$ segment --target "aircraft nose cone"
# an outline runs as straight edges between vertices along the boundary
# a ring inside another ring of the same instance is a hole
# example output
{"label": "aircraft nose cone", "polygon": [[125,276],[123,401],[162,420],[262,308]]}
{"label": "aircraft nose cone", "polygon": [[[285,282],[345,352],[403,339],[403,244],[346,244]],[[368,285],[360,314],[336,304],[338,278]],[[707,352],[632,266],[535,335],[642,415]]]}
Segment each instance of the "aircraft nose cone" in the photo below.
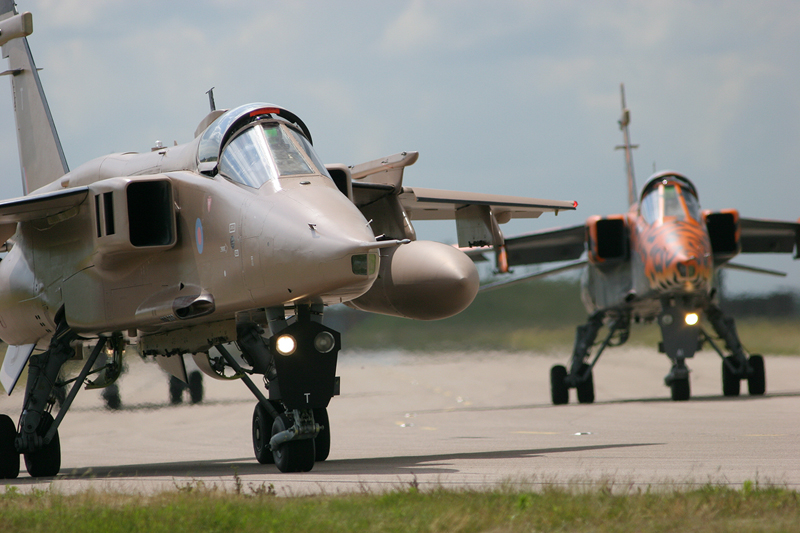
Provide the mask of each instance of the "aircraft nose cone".
{"label": "aircraft nose cone", "polygon": [[479,286],[479,276],[473,262],[464,254],[447,245],[429,241],[417,241],[398,248],[392,259],[392,278],[396,287],[402,290],[402,305],[415,310],[413,318],[422,319],[438,319],[457,314],[464,309],[475,299]]}
{"label": "aircraft nose cone", "polygon": [[692,260],[685,260],[676,262],[676,268],[680,277],[685,278],[694,278],[696,274],[697,269],[695,260],[691,259]]}
{"label": "aircraft nose cone", "polygon": [[645,273],[653,289],[665,292],[679,291],[683,292],[710,291],[713,268],[711,256],[711,248],[707,233],[699,224],[687,221],[675,221],[653,229],[652,234],[643,239],[639,254],[644,258]]}
{"label": "aircraft nose cone", "polygon": [[679,283],[688,290],[696,290],[705,289],[709,287],[711,281],[710,277],[711,267],[708,257],[698,257],[694,255],[679,258],[675,263],[675,269],[677,272],[677,279]]}
{"label": "aircraft nose cone", "polygon": [[359,309],[421,320],[434,320],[450,317],[462,311],[474,300],[479,288],[479,277],[475,265],[465,254],[450,246],[432,241],[415,241],[386,251],[381,260],[380,274],[371,291],[353,304]]}

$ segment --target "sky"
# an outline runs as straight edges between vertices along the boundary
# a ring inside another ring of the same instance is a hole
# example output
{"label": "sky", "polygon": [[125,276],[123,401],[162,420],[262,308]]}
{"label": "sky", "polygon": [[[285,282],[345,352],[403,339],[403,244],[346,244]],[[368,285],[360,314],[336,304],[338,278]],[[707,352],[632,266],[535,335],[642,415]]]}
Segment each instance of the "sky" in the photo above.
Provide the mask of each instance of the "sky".
{"label": "sky", "polygon": [[[344,1],[196,0],[190,1],[56,0],[18,0],[18,11],[32,11],[35,30],[29,41],[71,169],[97,156],[120,151],[148,151],[157,139],[167,144],[188,142],[209,108],[206,91],[213,86],[218,109],[254,102],[271,102],[295,112],[310,127],[316,149],[325,163],[356,164],[403,151],[420,151],[419,161],[406,170],[404,185],[579,201],[578,211],[512,222],[502,227],[506,236],[581,223],[589,216],[626,212],[627,194],[619,126],[621,82],[626,90],[637,183],[640,189],[654,170],[678,170],[695,183],[703,209],[737,208],[744,217],[796,221],[800,215],[800,4],[796,1],[580,1],[468,0]],[[726,277],[728,292],[769,292],[786,288],[800,291],[800,261],[787,256],[740,257],[736,262],[786,271],[786,279],[734,272]],[[22,194],[9,80],[0,77],[0,195],[9,199]],[[440,222],[417,224],[419,238],[455,242],[455,224]]]}

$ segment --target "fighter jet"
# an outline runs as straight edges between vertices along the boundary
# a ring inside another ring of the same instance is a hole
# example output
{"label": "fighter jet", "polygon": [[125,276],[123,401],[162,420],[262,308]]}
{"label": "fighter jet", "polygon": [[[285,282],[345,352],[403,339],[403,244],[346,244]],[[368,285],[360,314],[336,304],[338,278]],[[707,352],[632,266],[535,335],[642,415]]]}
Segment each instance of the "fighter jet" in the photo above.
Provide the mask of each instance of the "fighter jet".
{"label": "fighter jet", "polygon": [[[112,385],[121,372],[123,351],[130,346],[186,382],[184,355],[190,354],[201,370],[215,379],[241,379],[257,399],[252,420],[252,439],[257,462],[276,464],[281,472],[307,471],[330,454],[330,424],[326,408],[341,387],[335,369],[342,336],[322,323],[325,306],[342,303],[366,311],[423,320],[445,319],[469,306],[479,289],[478,273],[472,261],[454,246],[417,239],[412,220],[455,219],[460,243],[467,245],[502,245],[500,225],[515,217],[538,218],[542,213],[574,210],[577,203],[497,195],[454,192],[403,186],[403,170],[418,159],[417,152],[404,152],[354,166],[324,165],[316,155],[308,127],[297,115],[280,106],[256,102],[220,110],[209,93],[210,111],[187,144],[166,147],[158,144],[149,152],[108,154],[69,171],[27,40],[33,29],[31,13],[17,13],[12,0],[0,0],[0,45],[10,68],[0,74],[11,79],[25,197],[0,202],[0,242],[7,253],[0,263],[0,338],[9,345],[0,373],[0,380],[9,395],[27,364],[28,374],[20,421],[0,414],[0,478],[16,478],[23,454],[28,473],[33,477],[57,475],[61,462],[58,428],[81,387],[100,388]],[[69,360],[82,360],[82,370],[73,379],[61,379],[59,370]],[[55,396],[66,384],[70,386],[54,418]]]}
{"label": "fighter jet", "polygon": [[[627,213],[607,216],[592,216],[582,225],[544,231],[505,239],[505,245],[495,248],[498,272],[507,272],[511,266],[570,261],[556,268],[509,280],[500,280],[483,286],[484,291],[529,279],[578,268],[583,269],[581,280],[582,299],[590,316],[587,323],[578,327],[569,370],[563,365],[552,366],[550,380],[553,405],[569,402],[569,389],[576,388],[579,403],[593,403],[594,397],[593,369],[606,347],[623,345],[629,336],[631,322],[658,323],[663,339],[658,348],[670,358],[672,366],[664,381],[676,401],[687,400],[691,397],[689,371],[686,362],[703,345],[708,344],[722,357],[722,389],[725,396],[739,396],[741,380],[747,380],[750,395],[763,395],[766,389],[764,363],[762,355],[750,355],[740,343],[734,320],[723,313],[718,304],[715,276],[722,267],[779,275],[783,273],[735,264],[730,261],[740,253],[794,253],[797,259],[800,246],[800,223],[741,218],[737,210],[727,209],[716,212],[701,210],[696,187],[685,175],[669,170],[653,173],[637,198],[629,133],[630,113],[625,104],[624,86],[621,86],[622,115],[619,124],[623,137],[627,176],[629,209]],[[607,332],[592,358],[598,334],[604,325]],[[709,334],[707,325],[711,326],[716,337]]]}

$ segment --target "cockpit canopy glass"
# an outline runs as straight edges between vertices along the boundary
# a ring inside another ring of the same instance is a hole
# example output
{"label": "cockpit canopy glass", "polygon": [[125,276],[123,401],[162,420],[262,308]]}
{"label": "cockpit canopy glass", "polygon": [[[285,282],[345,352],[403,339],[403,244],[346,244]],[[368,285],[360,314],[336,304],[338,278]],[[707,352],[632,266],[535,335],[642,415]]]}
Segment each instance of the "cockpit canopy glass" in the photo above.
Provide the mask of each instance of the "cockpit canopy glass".
{"label": "cockpit canopy glass", "polygon": [[281,177],[316,174],[320,174],[330,177],[325,167],[321,164],[312,147],[305,137],[286,125],[278,122],[257,123],[241,132],[223,149],[218,168],[220,174],[233,181],[254,188],[258,188],[268,181]]}
{"label": "cockpit canopy glass", "polygon": [[679,183],[665,179],[653,187],[645,195],[640,205],[641,213],[645,221],[650,225],[665,218],[670,218],[678,220],[685,220],[689,218],[700,221],[700,210],[698,201],[693,191]]}

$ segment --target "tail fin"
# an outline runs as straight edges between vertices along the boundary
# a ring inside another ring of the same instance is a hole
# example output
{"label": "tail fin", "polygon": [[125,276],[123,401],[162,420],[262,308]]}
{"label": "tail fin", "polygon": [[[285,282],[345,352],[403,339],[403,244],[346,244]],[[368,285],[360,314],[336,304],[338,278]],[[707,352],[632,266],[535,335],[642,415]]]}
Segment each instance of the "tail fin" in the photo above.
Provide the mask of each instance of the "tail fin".
{"label": "tail fin", "polygon": [[632,150],[639,147],[636,145],[631,145],[628,129],[630,121],[630,113],[626,106],[624,88],[624,84],[620,85],[621,94],[621,100],[622,114],[618,124],[623,133],[623,138],[624,144],[616,147],[616,149],[625,149],[626,170],[628,185],[628,198],[629,206],[637,203],[637,190],[635,181],[632,157]]}
{"label": "tail fin", "polygon": [[69,171],[63,151],[26,37],[33,32],[31,13],[18,14],[13,0],[0,0],[0,41],[3,57],[9,59],[9,70],[2,72],[0,76],[7,75],[11,78],[24,195],[50,183]]}

